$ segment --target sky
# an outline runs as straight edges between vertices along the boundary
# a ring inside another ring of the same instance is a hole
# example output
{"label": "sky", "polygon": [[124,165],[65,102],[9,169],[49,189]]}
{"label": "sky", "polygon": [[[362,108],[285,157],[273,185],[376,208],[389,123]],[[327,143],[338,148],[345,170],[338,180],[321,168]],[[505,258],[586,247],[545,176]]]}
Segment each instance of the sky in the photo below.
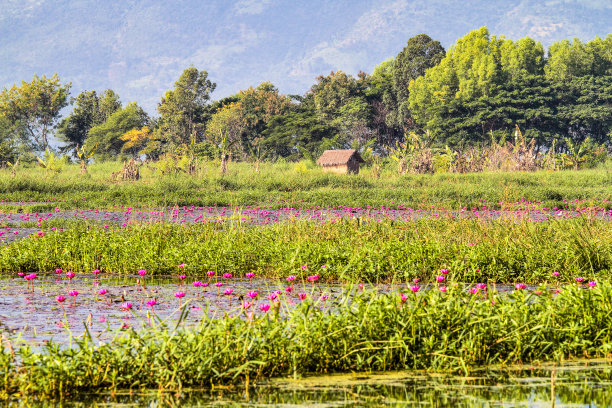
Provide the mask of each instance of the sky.
{"label": "sky", "polygon": [[316,77],[339,69],[353,75],[360,71],[370,72],[381,62],[398,54],[411,36],[424,32],[447,48],[471,30],[487,25],[491,33],[517,39],[528,36],[548,46],[558,40],[577,37],[586,41],[598,36],[603,37],[612,32],[612,0],[332,0],[103,0],[0,0],[0,87],[9,87],[24,80],[30,81],[34,75],[59,75],[62,81],[72,83],[72,97],[84,90],[102,91],[110,87],[119,94],[123,103],[136,101],[151,115],[156,116],[156,107],[164,92],[172,88],[183,70],[190,66],[207,71],[217,87],[211,98],[219,99],[265,81],[271,81],[285,94],[303,94],[315,83]]}

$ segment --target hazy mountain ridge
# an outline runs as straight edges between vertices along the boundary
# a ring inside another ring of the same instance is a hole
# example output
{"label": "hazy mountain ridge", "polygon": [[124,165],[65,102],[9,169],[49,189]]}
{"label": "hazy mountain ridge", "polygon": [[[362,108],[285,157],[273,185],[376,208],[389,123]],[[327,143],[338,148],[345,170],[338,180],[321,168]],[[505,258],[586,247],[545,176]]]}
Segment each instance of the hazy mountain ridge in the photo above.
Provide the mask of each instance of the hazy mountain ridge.
{"label": "hazy mountain ridge", "polygon": [[578,37],[586,40],[609,33],[612,19],[612,2],[601,0],[578,1],[564,0],[480,1],[470,2],[470,7],[450,1],[403,0],[370,2],[365,0],[332,2],[312,1],[308,6],[275,0],[260,1],[242,0],[229,4],[219,1],[202,2],[189,0],[153,4],[144,0],[98,3],[92,0],[5,0],[0,7],[0,57],[4,63],[0,66],[0,85],[8,86],[37,74],[50,74],[57,72],[64,81],[73,81],[73,96],[84,89],[114,88],[124,101],[136,100],[151,113],[165,90],[170,89],[182,70],[190,65],[207,70],[218,86],[212,97],[216,99],[270,79],[285,93],[304,93],[314,81],[317,75],[340,69],[353,74],[360,70],[370,72],[378,63],[397,54],[411,36],[424,32],[441,41],[446,48],[469,30],[487,25],[493,34],[503,34],[509,38],[519,38],[527,35],[548,45],[560,39]]}

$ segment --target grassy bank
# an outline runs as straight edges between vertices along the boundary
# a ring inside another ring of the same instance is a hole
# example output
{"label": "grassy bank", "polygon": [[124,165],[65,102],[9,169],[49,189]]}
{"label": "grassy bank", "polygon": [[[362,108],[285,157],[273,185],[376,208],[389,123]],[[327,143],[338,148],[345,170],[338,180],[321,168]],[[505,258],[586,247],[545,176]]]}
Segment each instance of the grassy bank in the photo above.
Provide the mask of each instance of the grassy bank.
{"label": "grassy bank", "polygon": [[[88,274],[95,268],[107,273],[130,274],[144,268],[154,275],[178,273],[177,264],[186,263],[184,273],[195,278],[203,277],[208,269],[242,276],[247,272],[255,272],[258,277],[284,278],[288,275],[320,273],[322,279],[355,282],[405,282],[417,277],[426,281],[433,281],[441,268],[451,269],[457,280],[467,282],[520,282],[537,283],[550,281],[552,271],[560,272],[561,276],[553,280],[569,282],[579,275],[585,278],[608,278],[612,276],[612,222],[584,217],[537,222],[515,220],[425,219],[407,222],[359,222],[355,220],[321,224],[313,222],[297,221],[255,227],[242,223],[198,224],[188,226],[172,224],[136,224],[126,227],[112,225],[107,228],[97,223],[73,223],[67,230],[50,232],[41,237],[36,234],[0,248],[0,273],[13,275],[17,272],[51,272],[58,268]],[[302,273],[301,265],[308,265],[309,269]]]}
{"label": "grassy bank", "polygon": [[[195,175],[162,175],[142,166],[142,179],[134,182],[110,181],[110,173],[120,170],[120,163],[91,164],[88,175],[81,175],[77,165],[69,165],[60,174],[46,174],[39,168],[23,168],[13,178],[8,170],[0,170],[0,200],[14,202],[25,201],[50,202],[39,206],[14,206],[9,209],[35,212],[58,207],[63,209],[76,208],[107,208],[115,205],[144,206],[196,205],[200,206],[223,205],[292,206],[296,207],[321,206],[393,206],[401,204],[414,208],[428,208],[432,205],[455,209],[463,206],[472,207],[484,204],[499,208],[499,203],[510,203],[522,200],[542,202],[542,206],[553,207],[595,205],[612,208],[612,161],[594,170],[550,172],[533,172],[414,175],[398,176],[393,167],[386,168],[378,178],[374,178],[370,170],[366,168],[358,175],[343,175],[325,174],[318,168],[308,163],[263,163],[260,172],[254,172],[252,165],[245,163],[232,163],[228,174],[221,176],[215,163],[203,163]],[[573,200],[585,200],[578,204],[567,203]]]}
{"label": "grassy bank", "polygon": [[71,349],[52,343],[37,351],[22,346],[15,351],[10,340],[4,339],[0,356],[0,395],[5,398],[34,394],[39,398],[63,396],[106,390],[151,388],[169,390],[225,384],[249,384],[268,377],[299,376],[310,373],[355,372],[415,369],[469,373],[473,368],[484,365],[555,361],[579,357],[604,357],[612,354],[612,332],[609,325],[612,301],[612,285],[600,284],[589,290],[570,284],[557,294],[545,291],[540,294],[521,289],[505,296],[490,290],[475,294],[450,286],[447,293],[436,290],[409,292],[404,302],[398,293],[382,294],[368,291],[348,293],[329,308],[320,308],[322,300],[305,300],[295,309],[286,310],[282,301],[267,313],[246,311],[235,316],[227,315],[219,319],[205,316],[197,329],[168,330],[162,327],[125,331],[110,342],[101,345],[86,336],[75,341]]}

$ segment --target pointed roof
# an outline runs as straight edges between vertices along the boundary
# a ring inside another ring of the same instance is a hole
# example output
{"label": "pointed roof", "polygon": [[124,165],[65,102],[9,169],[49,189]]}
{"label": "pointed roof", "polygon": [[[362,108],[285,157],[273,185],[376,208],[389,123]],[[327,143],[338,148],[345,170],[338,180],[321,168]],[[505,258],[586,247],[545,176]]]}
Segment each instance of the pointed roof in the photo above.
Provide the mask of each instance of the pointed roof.
{"label": "pointed roof", "polygon": [[317,160],[317,164],[323,166],[331,166],[347,164],[350,158],[354,156],[357,161],[361,163],[364,162],[360,155],[356,150],[352,149],[348,149],[346,150],[328,150],[324,151],[320,158]]}

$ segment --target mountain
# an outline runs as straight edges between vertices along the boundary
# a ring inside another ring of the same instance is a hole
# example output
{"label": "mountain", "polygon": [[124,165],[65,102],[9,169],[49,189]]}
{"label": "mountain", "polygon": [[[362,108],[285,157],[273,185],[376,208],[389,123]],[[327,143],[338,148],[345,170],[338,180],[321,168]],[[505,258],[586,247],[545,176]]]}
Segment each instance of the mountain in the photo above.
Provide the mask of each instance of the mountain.
{"label": "mountain", "polygon": [[163,1],[137,0],[109,1],[87,0],[0,0],[0,86],[7,87],[33,76],[57,72],[62,80],[73,82],[73,96],[84,90],[113,88],[125,103],[136,99],[150,114],[156,114],[155,108],[164,91],[171,88],[183,69],[191,65],[208,71],[210,77],[218,86],[212,97],[218,99],[264,81],[272,81],[284,93],[305,93],[318,75],[340,69],[355,75],[360,70],[369,72],[383,60],[396,56],[410,37],[423,32],[440,41],[447,48],[468,31],[486,25],[492,33],[515,39],[528,35],[546,46],[557,40],[576,37],[586,40],[611,33],[612,0],[474,0],[466,3],[449,0],[312,0],[305,2],[285,0],[185,0]]}

